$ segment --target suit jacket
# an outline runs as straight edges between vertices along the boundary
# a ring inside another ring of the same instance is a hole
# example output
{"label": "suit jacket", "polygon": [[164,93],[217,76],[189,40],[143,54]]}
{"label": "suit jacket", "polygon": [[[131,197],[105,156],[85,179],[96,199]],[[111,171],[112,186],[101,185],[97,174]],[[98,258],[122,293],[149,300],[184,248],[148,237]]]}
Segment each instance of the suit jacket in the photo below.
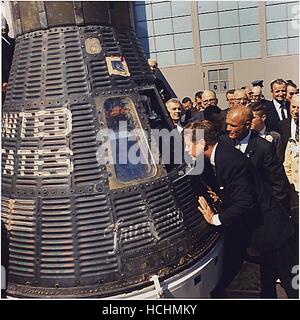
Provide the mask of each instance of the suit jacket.
{"label": "suit jacket", "polygon": [[252,188],[249,182],[248,172],[244,155],[224,142],[220,141],[216,147],[215,156],[215,167],[213,172],[212,167],[209,161],[205,161],[205,168],[202,176],[208,185],[212,187],[215,192],[220,196],[222,203],[222,210],[219,215],[219,218],[223,226],[227,227],[233,225],[247,226],[247,222],[250,218],[251,210],[253,208],[254,200]]}
{"label": "suit jacket", "polygon": [[195,112],[191,119],[191,122],[199,120],[205,120],[204,115],[204,110],[199,110],[201,111],[197,111],[196,114]]}
{"label": "suit jacket", "polygon": [[271,186],[261,175],[255,168],[250,166],[252,173],[251,177],[252,183],[255,187],[255,190],[257,205],[256,211],[257,225],[250,237],[250,243],[260,252],[269,252],[279,248],[287,243],[291,238],[295,232],[293,224],[290,216],[286,214],[286,210],[282,206],[278,200],[274,197]]}
{"label": "suit jacket", "polygon": [[14,51],[15,45],[15,40],[13,39],[8,36],[4,38],[6,39],[4,40],[2,36],[2,83],[4,82],[8,82],[9,76],[9,74],[13,58]]}
{"label": "suit jacket", "polygon": [[155,78],[154,82],[157,89],[160,94],[162,99],[164,103],[171,99],[171,95],[170,93],[166,87],[164,83],[161,79],[155,77]]}
{"label": "suit jacket", "polygon": [[281,136],[278,132],[274,131],[266,131],[265,133],[266,137],[265,140],[266,140],[273,144],[275,150],[275,154],[278,162],[281,163],[283,163],[284,159],[285,148],[284,148]]}
{"label": "suit jacket", "polygon": [[292,119],[290,117],[279,122],[278,127],[279,125],[279,133],[280,133],[282,138],[282,142],[284,150],[286,149],[287,143],[289,139],[290,137],[291,139],[291,123]]}
{"label": "suit jacket", "polygon": [[[219,216],[220,221],[225,227],[232,223],[241,222],[244,237],[249,237],[251,243],[255,248],[261,252],[271,251],[280,247],[293,235],[294,229],[290,218],[286,213],[284,209],[273,195],[272,189],[270,185],[256,168],[251,163],[244,154],[237,150],[224,139],[221,139],[216,149],[215,160],[215,171],[217,182],[214,186],[219,194],[223,203],[223,209]],[[203,175],[204,179],[209,185],[207,176],[209,167],[206,163]]]}
{"label": "suit jacket", "polygon": [[[279,117],[275,107],[273,101],[265,100],[264,106],[266,107],[267,115],[266,124],[268,131],[275,131],[279,133],[279,122],[281,121]],[[287,101],[285,101],[285,107],[287,111],[287,115],[289,119],[290,116],[289,107],[289,102]]]}
{"label": "suit jacket", "polygon": [[[267,181],[272,188],[273,193],[276,199],[281,203],[283,207],[289,210],[289,192],[290,188],[289,183],[284,170],[282,163],[278,162],[275,155],[275,151],[273,145],[261,137],[260,137],[258,133],[254,131],[252,131],[247,148],[246,149],[245,154],[251,164],[265,181]],[[233,146],[234,146],[234,141],[227,136],[229,135],[225,135],[221,137]]]}

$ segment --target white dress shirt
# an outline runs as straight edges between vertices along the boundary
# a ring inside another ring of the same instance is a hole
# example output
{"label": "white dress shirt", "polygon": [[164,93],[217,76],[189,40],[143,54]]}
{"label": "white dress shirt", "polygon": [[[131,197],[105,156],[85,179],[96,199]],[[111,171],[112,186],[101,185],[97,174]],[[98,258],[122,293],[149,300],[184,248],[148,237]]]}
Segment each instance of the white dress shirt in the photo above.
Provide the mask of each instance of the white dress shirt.
{"label": "white dress shirt", "polygon": [[177,122],[176,127],[180,134],[181,134],[184,129],[179,122],[178,124]]}
{"label": "white dress shirt", "polygon": [[[215,167],[215,154],[216,148],[218,144],[217,142],[213,148],[210,158],[210,162],[213,167]],[[212,220],[212,224],[213,224],[217,226],[221,225],[221,222],[219,218],[219,214],[215,214],[214,216],[213,214]]]}
{"label": "white dress shirt", "polygon": [[239,141],[239,144],[235,146],[235,147],[243,153],[245,153],[247,146],[248,145],[251,134],[251,130],[249,130],[249,132],[247,136],[243,139]]}
{"label": "white dress shirt", "polygon": [[[281,112],[281,108],[282,108],[281,104],[279,102],[278,103],[276,99],[273,99],[273,103],[274,105],[280,120],[283,120]],[[283,109],[285,116],[285,118],[288,118],[287,110],[288,109],[284,108]]]}
{"label": "white dress shirt", "polygon": [[264,127],[259,133],[259,134],[262,138],[266,138],[266,126],[264,126]]}
{"label": "white dress shirt", "polygon": [[291,120],[291,138],[295,139],[296,140],[295,136],[296,134],[296,124],[293,118]]}

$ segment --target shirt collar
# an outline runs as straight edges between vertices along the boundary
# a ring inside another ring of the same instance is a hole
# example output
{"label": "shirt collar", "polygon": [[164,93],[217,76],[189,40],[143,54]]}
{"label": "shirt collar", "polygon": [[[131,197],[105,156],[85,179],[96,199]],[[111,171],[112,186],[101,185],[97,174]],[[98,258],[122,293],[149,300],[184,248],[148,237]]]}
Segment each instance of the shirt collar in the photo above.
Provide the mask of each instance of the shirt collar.
{"label": "shirt collar", "polygon": [[184,129],[181,125],[179,121],[176,125],[176,127],[180,134]]}
{"label": "shirt collar", "polygon": [[6,38],[2,36],[2,38],[7,44],[11,45],[11,44]]}
{"label": "shirt collar", "polygon": [[213,148],[210,158],[210,162],[212,166],[215,166],[215,156],[216,148],[218,144],[219,143],[216,143]]}
{"label": "shirt collar", "polygon": [[249,130],[249,132],[247,136],[243,139],[239,141],[241,145],[244,144],[248,144],[251,134],[251,130]]}
{"label": "shirt collar", "polygon": [[266,126],[264,126],[264,127],[259,133],[260,136],[262,136],[266,135]]}
{"label": "shirt collar", "polygon": [[276,108],[279,109],[281,106],[281,104],[275,99],[273,99],[273,103]]}

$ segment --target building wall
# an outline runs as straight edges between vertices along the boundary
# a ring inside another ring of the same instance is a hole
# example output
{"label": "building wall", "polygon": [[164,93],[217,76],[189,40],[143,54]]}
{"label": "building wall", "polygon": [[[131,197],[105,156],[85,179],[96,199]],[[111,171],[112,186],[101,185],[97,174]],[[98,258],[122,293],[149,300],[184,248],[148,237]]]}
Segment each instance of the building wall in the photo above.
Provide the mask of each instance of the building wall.
{"label": "building wall", "polygon": [[[253,80],[264,79],[264,86],[263,90],[266,98],[270,98],[269,82],[277,78],[290,79],[299,85],[299,58],[298,54],[299,38],[299,4],[293,0],[279,1],[229,1],[221,3],[214,1],[192,1],[183,3],[177,2],[176,6],[168,1],[144,2],[145,8],[144,13],[141,8],[134,7],[137,33],[148,56],[157,59],[161,73],[180,100],[186,96],[194,97],[195,92],[209,88],[208,77],[208,70],[228,68],[228,82],[223,92],[217,93],[220,106],[226,106],[225,95],[226,89],[237,88],[246,85],[250,85]],[[192,32],[193,46],[185,46],[177,41],[180,36],[180,28],[187,38]],[[215,61],[208,62],[211,57],[206,54],[210,49]],[[180,21],[187,21],[186,26],[177,27]],[[186,54],[187,64],[182,64],[182,58]],[[251,58],[247,59],[248,52],[244,49],[248,47]],[[165,39],[168,45],[163,45],[161,39]],[[227,55],[234,57],[225,61]],[[141,6],[143,1],[136,5]],[[181,5],[183,10],[178,10]],[[219,59],[217,50],[219,50]],[[161,10],[157,9],[161,6]],[[178,51],[181,55],[177,55]]]}
{"label": "building wall", "polygon": [[[299,59],[298,55],[292,55],[288,56],[281,56],[262,59],[254,59],[235,61],[230,61],[233,71],[233,83],[232,88],[238,88],[247,85],[251,85],[252,80],[260,79],[264,79],[264,84],[263,93],[267,99],[271,99],[269,83],[276,78],[291,79],[297,84],[299,80]],[[195,65],[177,66],[160,68],[160,71],[168,82],[179,99],[189,96],[193,99],[195,92],[209,88],[208,87],[203,76],[204,69],[209,67],[214,68],[229,64],[204,64],[200,66]],[[225,94],[218,94],[218,97],[220,106],[225,106],[226,104]]]}

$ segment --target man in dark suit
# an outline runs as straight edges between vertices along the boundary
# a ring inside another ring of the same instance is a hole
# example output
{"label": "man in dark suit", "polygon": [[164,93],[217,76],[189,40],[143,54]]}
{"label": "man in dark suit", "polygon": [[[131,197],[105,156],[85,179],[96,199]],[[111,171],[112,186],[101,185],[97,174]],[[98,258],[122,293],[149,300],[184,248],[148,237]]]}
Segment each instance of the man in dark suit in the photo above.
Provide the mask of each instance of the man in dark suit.
{"label": "man in dark suit", "polygon": [[228,135],[222,136],[222,139],[234,146],[246,155],[251,164],[270,185],[272,188],[274,195],[282,205],[289,212],[290,201],[289,200],[289,183],[282,164],[277,161],[273,145],[261,137],[260,137],[258,132],[251,131],[251,124],[253,117],[252,110],[247,107],[241,106],[232,108],[228,111],[226,120]]}
{"label": "man in dark suit", "polygon": [[170,99],[171,99],[171,95],[167,88],[166,87],[163,81],[156,76],[158,67],[158,64],[156,60],[150,58],[149,60],[148,58],[148,63],[151,71],[152,71],[154,78],[155,85],[164,103]]}
{"label": "man in dark suit", "polygon": [[[202,176],[208,185],[212,187],[214,191],[218,193],[223,204],[222,212],[214,215],[203,213],[207,222],[225,231],[224,248],[224,264],[223,271],[220,282],[212,294],[212,298],[224,297],[224,291],[240,269],[243,261],[247,242],[248,229],[251,211],[254,201],[253,193],[249,182],[246,165],[242,154],[237,150],[229,146],[225,143],[218,143],[217,133],[213,124],[206,120],[204,121],[196,121],[188,125],[185,129],[184,135],[186,150],[192,158],[197,158],[204,155],[207,160],[205,164],[204,172]],[[196,140],[197,130],[204,130],[204,139]],[[200,206],[207,206],[204,198],[200,197],[199,202]]]}
{"label": "man in dark suit", "polygon": [[289,104],[286,100],[287,88],[285,81],[282,79],[277,79],[272,81],[270,85],[271,87],[271,91],[273,99],[270,101],[266,100],[264,104],[265,104],[267,112],[267,119],[266,126],[269,131],[275,131],[279,133],[279,122],[289,117]]}
{"label": "man in dark suit", "polygon": [[261,103],[257,102],[253,102],[249,104],[249,108],[252,110],[253,114],[253,118],[251,124],[251,130],[258,132],[261,137],[270,142],[273,146],[275,150],[276,157],[279,163],[283,163],[284,159],[284,154],[285,150],[284,150],[282,141],[281,136],[278,132],[272,131],[268,131],[265,124],[266,122],[267,117],[267,113],[265,108]]}
{"label": "man in dark suit", "polygon": [[204,112],[206,108],[213,106],[217,106],[218,102],[218,100],[216,94],[213,90],[205,90],[202,94],[201,99],[202,97],[202,103],[201,101],[202,108],[196,113],[194,115],[191,120],[192,121],[201,120],[205,120],[205,114]]}
{"label": "man in dark suit", "polygon": [[9,30],[9,28],[6,20],[2,15],[2,98],[4,102],[5,97],[8,87],[8,83],[9,75],[13,58],[13,56],[15,45],[15,40],[12,38],[8,36]]}
{"label": "man in dark suit", "polygon": [[282,120],[284,121],[279,122],[279,130],[282,137],[284,149],[285,149],[289,138],[291,138],[291,137],[296,140],[297,136],[299,136],[299,95],[294,95],[291,100],[290,111],[289,109],[290,115],[292,117]]}
{"label": "man in dark suit", "polygon": [[[215,129],[209,121],[197,121],[187,127],[185,137],[186,148],[193,158],[203,155],[208,160],[205,164],[205,169],[202,176],[207,183],[212,181],[212,177],[215,177],[214,185],[223,203],[222,209],[215,213],[204,197],[199,197],[199,209],[208,223],[225,229],[224,258],[224,271],[220,282],[212,295],[218,298],[233,278],[243,260],[243,253],[249,239],[259,252],[261,261],[261,279],[262,297],[269,298],[276,298],[276,279],[279,277],[289,297],[297,297],[298,292],[292,288],[292,268],[296,261],[294,253],[289,245],[289,241],[294,231],[291,221],[272,194],[271,187],[251,165],[245,156],[225,141],[217,140]],[[196,130],[204,129],[204,138],[196,134]],[[208,173],[214,171],[214,176]]]}

